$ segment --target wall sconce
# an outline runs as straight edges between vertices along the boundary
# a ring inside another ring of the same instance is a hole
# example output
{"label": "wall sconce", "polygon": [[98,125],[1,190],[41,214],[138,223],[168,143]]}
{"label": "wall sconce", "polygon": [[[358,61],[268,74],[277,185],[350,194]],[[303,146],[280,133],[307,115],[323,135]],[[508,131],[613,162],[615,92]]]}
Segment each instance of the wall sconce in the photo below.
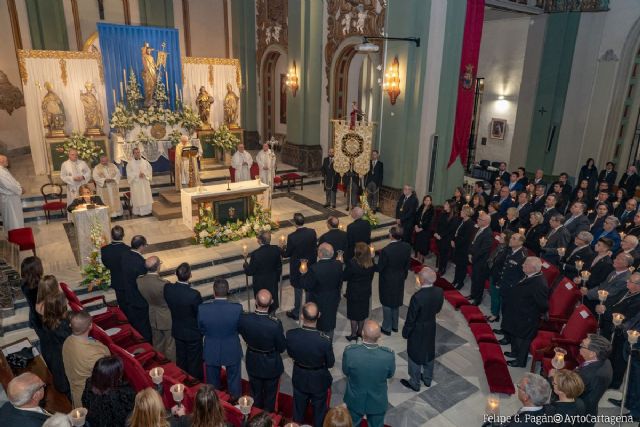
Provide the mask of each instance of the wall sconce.
{"label": "wall sconce", "polygon": [[299,88],[299,78],[298,74],[295,60],[294,59],[293,64],[286,76],[286,80],[285,84],[292,92],[293,97],[295,97]]}
{"label": "wall sconce", "polygon": [[383,85],[383,89],[388,93],[390,100],[391,105],[395,105],[397,99],[400,93],[399,63],[397,55],[393,61],[388,72],[385,73]]}

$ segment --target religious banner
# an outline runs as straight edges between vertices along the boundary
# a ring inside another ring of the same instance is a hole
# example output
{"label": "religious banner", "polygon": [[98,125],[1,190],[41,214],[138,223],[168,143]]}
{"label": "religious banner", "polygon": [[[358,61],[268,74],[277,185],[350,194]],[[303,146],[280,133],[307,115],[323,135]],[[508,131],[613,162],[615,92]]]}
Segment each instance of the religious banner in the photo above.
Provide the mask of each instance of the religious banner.
{"label": "religious banner", "polygon": [[334,169],[338,174],[343,175],[351,170],[355,171],[359,176],[364,177],[370,168],[370,160],[372,143],[373,127],[373,122],[359,122],[351,129],[349,121],[337,120],[332,120],[334,127],[334,148],[335,152],[334,161]]}

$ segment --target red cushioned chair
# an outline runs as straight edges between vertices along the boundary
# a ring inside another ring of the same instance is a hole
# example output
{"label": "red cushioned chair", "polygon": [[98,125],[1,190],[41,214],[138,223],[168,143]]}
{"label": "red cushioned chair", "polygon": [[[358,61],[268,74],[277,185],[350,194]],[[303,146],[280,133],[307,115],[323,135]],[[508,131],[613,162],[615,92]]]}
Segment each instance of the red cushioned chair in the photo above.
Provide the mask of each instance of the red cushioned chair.
{"label": "red cushioned chair", "polygon": [[230,181],[233,182],[235,182],[235,168],[234,168],[231,166],[229,166]]}
{"label": "red cushioned chair", "polygon": [[133,388],[136,392],[140,391],[148,387],[152,387],[154,386],[148,373],[142,366],[139,361],[136,360],[134,356],[117,345],[113,345],[109,348],[113,356],[114,355],[120,357],[123,362],[124,368],[124,375]]}
{"label": "red cushioned chair", "polygon": [[[552,264],[548,262],[543,260],[543,265],[541,271],[545,278],[547,282],[549,288],[551,288],[559,276],[560,273],[557,267]],[[544,266],[547,265],[547,267]]]}
{"label": "red cushioned chair", "polygon": [[63,191],[62,186],[56,184],[48,183],[43,185],[42,184],[40,191],[43,197],[44,201],[42,208],[45,213],[46,222],[48,225],[50,218],[50,212],[54,211],[60,211],[64,217],[64,212],[67,208],[67,204],[62,201],[62,195]]}
{"label": "red cushioned chair", "polygon": [[596,332],[598,323],[596,318],[586,306],[581,303],[573,312],[560,332],[546,331],[540,330],[531,344],[529,350],[533,357],[531,368],[531,372],[533,372],[536,362],[541,362],[545,359],[550,359],[554,356],[553,348],[557,346],[564,348],[568,353],[565,359],[567,369],[571,369],[571,364],[577,363],[580,342],[589,334]]}
{"label": "red cushioned chair", "polygon": [[8,241],[15,244],[19,246],[20,251],[31,250],[36,257],[36,249],[35,242],[32,230],[30,227],[25,227],[23,228],[18,228],[8,231]]}
{"label": "red cushioned chair", "polygon": [[497,339],[495,335],[492,330],[491,326],[485,321],[484,323],[482,322],[470,323],[469,326],[474,337],[478,343],[484,342],[493,343],[497,343]]}
{"label": "red cushioned chair", "polygon": [[451,291],[456,290],[454,286],[448,281],[442,277],[438,277],[435,282],[434,285],[441,288],[445,291]]}
{"label": "red cushioned chair", "polygon": [[499,344],[482,342],[478,344],[479,349],[483,362],[485,373],[489,387],[490,392],[495,393],[514,394],[515,390],[513,382],[511,377],[501,348]]}
{"label": "red cushioned chair", "polygon": [[581,294],[578,288],[572,281],[563,276],[562,279],[554,289],[549,299],[548,320],[541,322],[539,329],[559,332],[563,325],[566,324],[569,318],[581,297]]}
{"label": "red cushioned chair", "polygon": [[73,311],[80,311],[83,309],[90,310],[89,304],[99,302],[103,304],[107,309],[108,312],[92,316],[93,322],[106,329],[116,326],[123,323],[128,323],[128,320],[120,308],[118,307],[109,306],[107,303],[104,295],[100,295],[80,300],[77,296],[75,292],[71,290],[65,282],[58,282],[62,290],[70,304]]}
{"label": "red cushioned chair", "polygon": [[251,166],[250,169],[250,175],[251,179],[255,179],[260,173],[260,169],[258,164],[254,161]]}
{"label": "red cushioned chair", "polygon": [[[109,336],[103,328],[93,323],[90,334],[93,338],[110,348],[113,346],[117,346],[131,354],[140,363],[144,365],[150,359],[155,357],[156,353],[152,346],[146,342],[135,341],[130,339],[131,337],[130,333],[132,329],[129,325],[121,325],[115,326],[123,330],[113,336]],[[166,359],[163,356],[161,359]]]}
{"label": "red cushioned chair", "polygon": [[457,290],[450,290],[448,291],[444,291],[444,297],[457,311],[460,307],[470,305],[470,302]]}
{"label": "red cushioned chair", "polygon": [[465,318],[469,324],[480,322],[486,322],[485,316],[482,312],[477,306],[471,305],[465,305],[460,307],[460,311]]}

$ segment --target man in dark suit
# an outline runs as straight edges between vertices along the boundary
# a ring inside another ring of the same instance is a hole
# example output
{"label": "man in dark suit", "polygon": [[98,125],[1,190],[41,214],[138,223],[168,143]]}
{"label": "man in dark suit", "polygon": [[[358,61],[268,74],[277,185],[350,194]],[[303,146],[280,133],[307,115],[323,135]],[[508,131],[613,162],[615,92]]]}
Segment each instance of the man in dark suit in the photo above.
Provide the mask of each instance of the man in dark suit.
{"label": "man in dark suit", "polygon": [[378,159],[379,155],[378,150],[373,150],[371,155],[370,168],[369,172],[365,176],[365,182],[364,184],[368,194],[368,202],[371,209],[376,212],[378,208],[379,192],[382,185],[383,177],[383,163]]}
{"label": "man in dark suit", "polygon": [[145,266],[147,270],[146,274],[138,277],[137,282],[139,291],[149,305],[149,319],[152,332],[152,343],[155,349],[162,353],[168,358],[175,361],[175,343],[171,332],[172,328],[171,313],[164,296],[164,287],[171,284],[159,276],[159,270],[161,263],[160,259],[156,256],[150,256],[145,262]]}
{"label": "man in dark suit", "polygon": [[[492,293],[491,304],[492,317],[486,318],[489,322],[499,321],[501,310],[510,301],[503,295],[508,295],[509,289],[521,280],[522,276],[522,266],[526,257],[526,250],[523,246],[525,241],[524,235],[517,233],[513,233],[509,239],[508,246],[504,251],[504,255],[495,257],[494,263],[491,269],[491,278],[492,284],[496,289],[495,291],[491,288]],[[502,330],[494,330],[498,333],[502,333]],[[494,298],[494,291],[498,295]],[[505,342],[503,345],[509,343]]]}
{"label": "man in dark suit", "polygon": [[558,250],[560,248],[566,249],[571,240],[570,234],[564,226],[563,227],[564,218],[561,213],[556,213],[549,218],[549,224],[550,230],[546,237],[546,242],[543,246],[541,243],[541,256],[544,260],[556,265],[558,265],[560,258]]}
{"label": "man in dark suit", "polygon": [[123,279],[122,266],[122,254],[130,252],[130,247],[123,242],[124,234],[124,230],[121,226],[117,225],[111,228],[111,243],[101,248],[101,259],[103,264],[111,272],[111,287],[115,292],[118,305],[128,318],[129,317],[127,300],[125,293],[125,284]]}
{"label": "man in dark suit", "polygon": [[172,285],[166,286],[164,290],[164,296],[171,313],[172,325],[172,335],[175,341],[176,353],[176,362],[179,367],[195,378],[202,380],[203,376],[202,367],[202,336],[198,327],[198,308],[203,301],[200,293],[196,290],[191,288],[189,281],[191,277],[191,269],[189,263],[181,263],[176,270],[177,282]]}
{"label": "man in dark suit", "polygon": [[[629,414],[634,422],[640,421],[640,356],[639,352],[640,348],[640,342],[635,343],[632,348],[628,347],[628,341],[624,339],[626,334],[622,333],[622,339],[619,339],[620,343],[623,348],[623,354],[627,357],[631,358],[628,375],[627,394],[624,407],[630,410]],[[634,316],[624,321],[621,327],[623,332],[633,330],[637,331],[640,330],[640,311],[636,311]],[[618,407],[622,406],[622,401],[620,400],[609,398],[608,401]],[[614,379],[616,371],[614,366]],[[625,366],[628,361],[623,361]]]}
{"label": "man in dark suit", "polygon": [[30,372],[26,372],[10,380],[6,392],[9,401],[0,407],[0,417],[3,426],[40,427],[51,415],[39,406],[39,402],[43,400],[45,396],[45,388],[46,384],[37,376]]}
{"label": "man in dark suit", "polygon": [[204,338],[204,358],[206,365],[207,381],[217,389],[220,389],[220,373],[222,365],[226,368],[228,389],[229,393],[234,401],[242,395],[241,382],[241,368],[242,350],[238,333],[238,327],[243,308],[239,303],[227,301],[229,287],[228,282],[224,279],[215,279],[213,284],[214,298],[199,306],[198,313],[198,326]]}
{"label": "man in dark suit", "polygon": [[636,166],[629,166],[626,172],[622,176],[619,182],[618,187],[626,190],[628,197],[635,197],[636,188],[640,182],[640,178],[637,173]]}
{"label": "man in dark suit", "polygon": [[411,239],[414,228],[416,211],[417,211],[419,203],[414,191],[412,187],[406,184],[403,188],[403,193],[399,199],[396,206],[395,216],[397,225],[402,227],[403,235],[403,240],[411,245]]}
{"label": "man in dark suit", "polygon": [[383,321],[381,327],[381,332],[388,336],[392,332],[398,332],[399,308],[403,305],[404,289],[404,283],[407,277],[410,264],[411,252],[411,246],[406,242],[402,241],[402,231],[397,227],[392,227],[389,233],[390,243],[381,250],[378,264],[379,278],[379,295],[383,313]]}
{"label": "man in dark suit", "polygon": [[613,262],[611,256],[611,251],[612,243],[611,239],[606,238],[602,238],[595,244],[595,256],[590,264],[585,264],[584,269],[590,271],[590,276],[586,284],[585,283],[587,289],[591,289],[598,286],[607,279],[609,275],[613,270]]}
{"label": "man in dark suit", "polygon": [[308,273],[302,275],[303,288],[308,292],[308,300],[316,304],[320,313],[320,317],[317,323],[317,329],[323,332],[332,339],[335,327],[338,308],[340,301],[340,291],[342,284],[343,268],[343,264],[333,258],[333,249],[329,243],[323,243],[318,248],[318,262],[310,267]]}
{"label": "man in dark suit", "polygon": [[542,211],[544,220],[544,224],[548,227],[550,227],[549,221],[552,216],[561,213],[556,209],[557,201],[558,203],[557,197],[553,194],[546,195],[544,207]]}
{"label": "man in dark suit", "polygon": [[610,189],[614,187],[617,176],[617,171],[615,171],[615,164],[612,162],[607,162],[605,168],[599,174],[598,178],[598,182],[607,182]]}
{"label": "man in dark suit", "polygon": [[510,174],[508,170],[507,172],[507,164],[504,162],[500,162],[499,167],[497,173],[496,179],[500,179],[503,183],[504,185],[508,185],[510,178]]}
{"label": "man in dark suit", "polygon": [[633,258],[630,254],[621,253],[616,256],[613,261],[613,270],[605,280],[594,287],[590,289],[581,288],[581,292],[584,297],[583,303],[594,312],[596,306],[599,302],[598,290],[604,290],[608,292],[608,299],[613,300],[616,295],[623,294],[626,290],[627,281],[631,274],[629,268],[633,262]]}
{"label": "man in dark suit", "polygon": [[354,255],[355,244],[358,242],[363,242],[367,244],[371,244],[371,226],[366,220],[362,219],[364,213],[361,207],[356,207],[351,210],[350,216],[354,221],[347,226],[347,250],[344,258],[345,260],[345,265]]}
{"label": "man in dark suit", "polygon": [[523,167],[518,167],[517,170],[519,176],[519,180],[518,181],[521,185],[523,189],[526,188],[529,183],[529,181],[527,177],[526,176],[526,169]]}
{"label": "man in dark suit", "polygon": [[318,241],[318,245],[324,243],[328,243],[334,248],[334,259],[336,256],[338,251],[342,251],[343,260],[347,249],[348,243],[347,233],[339,228],[340,224],[338,218],[334,216],[330,216],[327,220],[327,225],[328,231],[319,237]]}
{"label": "man in dark suit", "polygon": [[472,219],[475,211],[469,206],[463,206],[460,213],[462,220],[455,231],[454,238],[451,243],[453,248],[453,261],[455,264],[455,272],[452,284],[459,290],[463,288],[467,272],[469,249],[476,230],[476,226]]}
{"label": "man in dark suit", "polygon": [[471,300],[474,305],[479,305],[483,298],[486,278],[488,279],[490,271],[488,264],[488,260],[491,250],[493,238],[492,232],[489,226],[491,220],[488,214],[481,212],[477,220],[478,229],[471,243],[469,251],[469,261],[472,265],[471,282],[471,293],[467,298]]}
{"label": "man in dark suit", "polygon": [[532,206],[532,211],[535,211],[543,213],[545,208],[546,199],[544,186],[537,186],[534,191],[534,195],[532,201],[531,200]]}
{"label": "man in dark suit", "polygon": [[245,362],[255,406],[272,413],[275,409],[276,396],[279,379],[284,370],[281,354],[286,350],[286,342],[281,321],[276,317],[269,314],[269,309],[272,305],[272,297],[268,289],[262,289],[256,293],[256,307],[254,313],[245,313],[241,316],[238,326],[238,330],[247,344]]}
{"label": "man in dark suit", "polygon": [[576,235],[582,231],[589,231],[590,227],[590,222],[588,218],[584,213],[586,209],[586,205],[581,202],[576,202],[571,205],[570,209],[570,213],[566,217],[564,223],[565,228],[569,231],[571,238],[575,238]]}
{"label": "man in dark suit", "polygon": [[329,370],[335,363],[335,359],[330,338],[316,328],[319,312],[315,303],[309,302],[302,307],[303,327],[289,330],[286,334],[287,346],[287,352],[294,362],[292,377],[294,408],[293,420],[298,423],[303,423],[307,405],[310,401],[313,410],[314,426],[321,426],[327,411],[327,391],[331,386],[333,378]]}
{"label": "man in dark suit", "polygon": [[274,313],[279,306],[279,291],[278,287],[282,271],[282,261],[280,249],[276,246],[270,244],[272,234],[268,231],[263,231],[258,234],[257,239],[259,246],[251,255],[248,262],[245,260],[243,267],[247,276],[253,276],[252,285],[254,294],[254,298],[261,289],[267,289],[272,296],[273,301],[268,313]]}
{"label": "man in dark suit", "polygon": [[430,387],[433,376],[433,371],[435,356],[436,322],[436,316],[441,310],[443,303],[443,290],[433,285],[437,278],[435,271],[428,267],[424,267],[418,274],[420,289],[411,297],[406,320],[402,332],[403,338],[407,339],[408,367],[409,379],[401,379],[401,383],[406,387],[418,392],[423,382],[426,387]]}
{"label": "man in dark suit", "polygon": [[303,294],[303,289],[300,282],[301,273],[300,272],[300,260],[306,259],[309,266],[316,262],[316,233],[314,229],[304,227],[305,219],[301,213],[295,213],[293,218],[296,230],[288,235],[284,256],[286,258],[290,258],[289,267],[290,265],[290,282],[294,289],[294,307],[285,314],[294,320],[298,320]]}
{"label": "man in dark suit", "polygon": [[[513,200],[511,196],[509,188],[505,186],[500,189],[499,197],[498,201],[499,205],[499,209],[498,212],[500,216],[505,216],[508,209],[513,206]],[[513,190],[516,191],[518,190]]]}
{"label": "man in dark suit", "polygon": [[560,258],[558,266],[563,275],[570,279],[572,279],[579,276],[580,272],[576,266],[576,261],[581,261],[584,269],[588,269],[595,255],[589,244],[593,239],[593,235],[587,231],[582,231],[576,235],[573,243],[568,246]]}
{"label": "man in dark suit", "polygon": [[340,180],[340,175],[334,170],[334,149],[329,147],[328,153],[328,157],[324,158],[321,169],[323,180],[323,186],[325,193],[326,200],[324,206],[325,208],[330,206],[335,209],[336,205],[336,199],[337,187]]}
{"label": "man in dark suit", "polygon": [[530,214],[533,210],[533,206],[528,197],[529,197],[526,192],[522,192],[518,194],[517,205],[515,206],[518,212],[518,218],[520,226],[526,229],[528,229],[530,225]]}
{"label": "man in dark suit", "polygon": [[518,400],[522,403],[521,409],[504,424],[505,427],[520,426],[533,427],[541,424],[535,417],[542,417],[545,413],[545,408],[542,407],[548,403],[552,391],[549,383],[546,379],[539,375],[531,373],[525,373],[523,377],[518,383],[516,388]]}
{"label": "man in dark suit", "polygon": [[635,198],[631,198],[626,201],[625,206],[623,210],[617,212],[616,216],[620,221],[621,225],[624,227],[628,223],[632,222],[635,215],[637,211],[637,201]]}
{"label": "man in dark suit", "polygon": [[541,273],[542,261],[536,257],[528,257],[523,264],[523,272],[526,276],[507,292],[509,303],[504,306],[502,328],[511,343],[511,352],[506,352],[505,356],[515,358],[506,363],[511,367],[525,367],[530,344],[537,334],[540,317],[548,310],[548,288],[545,278]]}
{"label": "man in dark suit", "polygon": [[135,235],[131,241],[131,249],[123,253],[121,259],[123,281],[128,310],[127,316],[130,323],[148,342],[152,342],[152,336],[148,310],[148,304],[138,289],[137,282],[137,278],[142,275],[146,274],[145,260],[142,253],[147,245],[146,237],[139,235]]}
{"label": "man in dark suit", "polygon": [[640,262],[640,251],[638,247],[639,242],[638,237],[631,235],[626,235],[622,240],[620,246],[620,250],[614,254],[616,256],[620,253],[627,253],[633,257],[633,265],[634,269],[638,269]]}
{"label": "man in dark suit", "polygon": [[537,169],[535,173],[534,178],[534,179],[529,183],[534,185],[535,186],[541,185],[545,187],[546,190],[547,184],[544,180],[544,171],[541,169]]}

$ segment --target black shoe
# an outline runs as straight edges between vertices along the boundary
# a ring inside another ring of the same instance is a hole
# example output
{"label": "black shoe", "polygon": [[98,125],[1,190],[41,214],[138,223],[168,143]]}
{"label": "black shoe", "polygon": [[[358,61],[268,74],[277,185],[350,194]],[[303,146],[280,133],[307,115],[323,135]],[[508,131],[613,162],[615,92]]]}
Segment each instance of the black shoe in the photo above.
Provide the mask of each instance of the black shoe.
{"label": "black shoe", "polygon": [[330,205],[331,204],[327,203],[323,205],[324,208],[328,208]]}
{"label": "black shoe", "polygon": [[516,357],[514,353],[510,351],[506,351],[508,352],[504,352],[504,355],[505,357],[514,358]]}
{"label": "black shoe", "polygon": [[381,329],[381,331],[384,335],[389,336],[391,335],[391,332],[383,329]]}
{"label": "black shoe", "polygon": [[292,311],[287,311],[286,314],[286,316],[294,320],[299,320],[299,315],[295,315]]}
{"label": "black shoe", "polygon": [[471,300],[471,305],[477,306],[481,305],[481,301],[477,300],[473,300],[472,302]]}
{"label": "black shoe", "polygon": [[396,333],[398,333],[398,328],[392,328],[392,331]]}
{"label": "black shoe", "polygon": [[[485,316],[487,322],[492,323],[500,321],[500,316],[495,316],[491,315],[493,316]],[[493,317],[493,319],[490,318]]]}
{"label": "black shoe", "polygon": [[351,336],[346,336],[346,339],[351,342],[352,341],[359,339],[357,335],[349,335]]}
{"label": "black shoe", "polygon": [[464,287],[464,283],[460,283],[462,284],[456,284],[454,285],[455,289],[460,290]]}
{"label": "black shoe", "polygon": [[503,338],[497,342],[501,345],[507,345],[511,344],[511,342],[510,340],[506,338]]}
{"label": "black shoe", "polygon": [[618,399],[610,398],[607,400],[614,405],[618,407],[620,407],[622,403],[622,400]]}
{"label": "black shoe", "polygon": [[467,300],[471,300],[474,298],[470,295],[466,295],[465,297]]}
{"label": "black shoe", "polygon": [[330,206],[334,209],[336,208],[336,205],[334,205]]}
{"label": "black shoe", "polygon": [[507,361],[507,365],[511,367],[523,368],[526,367],[526,364],[520,365],[522,364],[518,364],[516,360],[509,360],[511,361]]}
{"label": "black shoe", "polygon": [[406,379],[401,379],[400,381],[402,385],[416,392],[418,392],[420,391],[420,387],[415,387]]}
{"label": "black shoe", "polygon": [[427,387],[430,387],[431,385],[432,380],[431,382],[431,380],[425,381],[427,380],[423,380],[423,384]]}
{"label": "black shoe", "polygon": [[504,331],[501,329],[492,329],[492,332],[495,334],[504,335]]}

